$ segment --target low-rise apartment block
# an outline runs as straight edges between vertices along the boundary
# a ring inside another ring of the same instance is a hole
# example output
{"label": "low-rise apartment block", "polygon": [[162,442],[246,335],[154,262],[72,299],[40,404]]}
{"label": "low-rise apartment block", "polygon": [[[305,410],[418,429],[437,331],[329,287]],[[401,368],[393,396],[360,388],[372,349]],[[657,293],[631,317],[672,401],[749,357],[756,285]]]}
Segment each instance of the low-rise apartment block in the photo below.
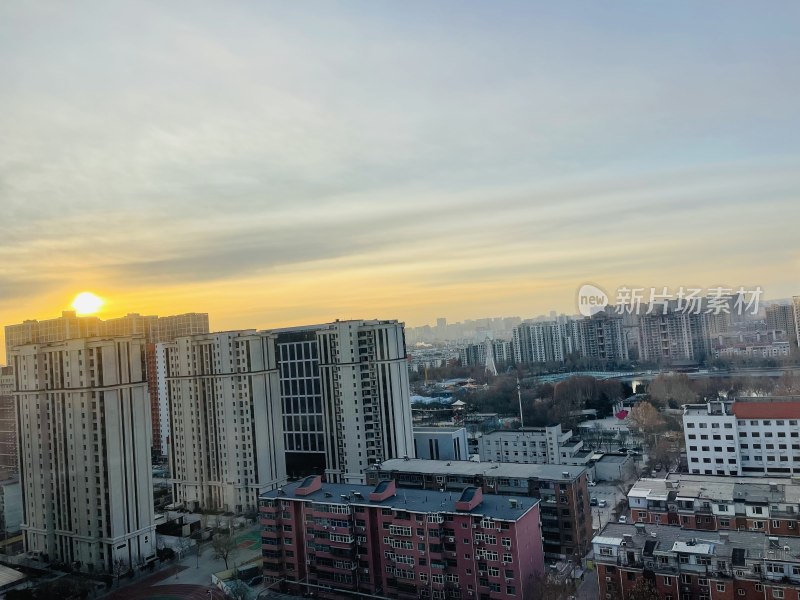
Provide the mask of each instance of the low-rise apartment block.
{"label": "low-rise apartment block", "polygon": [[766,476],[787,476],[800,473],[800,396],[779,397],[742,398],[684,406],[684,431],[688,468],[691,474]]}
{"label": "low-rise apartment block", "polygon": [[497,430],[484,434],[479,441],[479,452],[481,461],[508,462],[538,464],[586,465],[591,458],[592,453],[583,449],[583,442],[572,437],[572,431],[562,431],[561,424],[542,427],[529,427],[513,430]]}
{"label": "low-rise apartment block", "polygon": [[393,479],[399,488],[451,492],[459,492],[469,487],[480,487],[484,493],[526,498],[535,498],[541,500],[542,537],[545,555],[553,559],[581,559],[589,548],[592,532],[588,487],[589,478],[587,469],[575,466],[531,465],[508,463],[478,463],[466,461],[454,462],[412,459],[406,460],[388,460],[367,471],[367,483],[374,486],[383,479]]}
{"label": "low-rise apartment block", "polygon": [[744,530],[791,537],[800,536],[800,478],[783,478],[771,480],[756,480],[744,477],[727,477],[684,474],[671,474],[665,479],[655,479],[643,478],[636,482],[627,495],[633,521],[651,524],[674,525],[687,529],[704,530]]}
{"label": "low-rise apartment block", "polygon": [[766,535],[761,533],[732,531],[726,532],[694,532],[676,528],[639,524],[623,524],[611,523],[592,541],[600,589],[599,598],[628,600],[634,587],[643,579],[649,580],[662,600],[797,600],[800,588],[800,539]]}
{"label": "low-rise apartment block", "polygon": [[532,598],[534,583],[545,571],[539,522],[539,502],[528,498],[516,499],[483,494],[481,488],[469,487],[459,493],[424,490],[397,489],[393,480],[381,480],[375,487],[367,486],[323,483],[320,476],[309,476],[304,480],[264,494],[260,499],[264,576],[270,582],[280,582],[291,593],[313,592],[318,598],[343,599],[362,594],[393,598],[479,599]]}

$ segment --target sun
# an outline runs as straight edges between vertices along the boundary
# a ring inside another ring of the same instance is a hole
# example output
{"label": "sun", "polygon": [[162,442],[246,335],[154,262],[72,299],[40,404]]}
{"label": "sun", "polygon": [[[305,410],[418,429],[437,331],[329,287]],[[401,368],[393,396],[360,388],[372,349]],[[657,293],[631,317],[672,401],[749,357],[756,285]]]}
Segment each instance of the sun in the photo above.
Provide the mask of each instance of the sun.
{"label": "sun", "polygon": [[88,315],[98,312],[104,303],[103,299],[90,292],[82,292],[75,297],[72,304],[72,308],[80,315]]}

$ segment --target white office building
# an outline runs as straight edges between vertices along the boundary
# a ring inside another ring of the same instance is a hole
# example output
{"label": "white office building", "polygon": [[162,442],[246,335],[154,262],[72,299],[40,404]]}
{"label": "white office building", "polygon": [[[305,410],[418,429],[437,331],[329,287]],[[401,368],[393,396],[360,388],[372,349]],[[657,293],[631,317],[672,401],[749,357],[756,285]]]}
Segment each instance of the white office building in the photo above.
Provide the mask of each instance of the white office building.
{"label": "white office building", "polygon": [[684,433],[689,473],[710,475],[777,476],[787,476],[800,473],[800,397],[770,397],[766,398],[745,398],[684,406]]}
{"label": "white office building", "polygon": [[529,427],[513,430],[498,430],[482,435],[479,441],[479,454],[481,461],[540,464],[586,465],[593,454],[584,450],[582,441],[572,439],[572,431],[563,432],[560,424],[544,427]]}
{"label": "white office building", "polygon": [[442,460],[469,460],[466,428],[462,427],[413,427],[415,457],[419,459]]}
{"label": "white office building", "polygon": [[9,356],[14,369],[19,434],[20,478],[23,500],[22,530],[25,550],[50,560],[71,564],[78,561],[86,568],[109,572],[120,562],[127,568],[136,568],[155,560],[156,548],[151,470],[151,414],[145,370],[145,339],[141,337],[110,338],[79,338],[66,341],[23,345],[12,349]]}

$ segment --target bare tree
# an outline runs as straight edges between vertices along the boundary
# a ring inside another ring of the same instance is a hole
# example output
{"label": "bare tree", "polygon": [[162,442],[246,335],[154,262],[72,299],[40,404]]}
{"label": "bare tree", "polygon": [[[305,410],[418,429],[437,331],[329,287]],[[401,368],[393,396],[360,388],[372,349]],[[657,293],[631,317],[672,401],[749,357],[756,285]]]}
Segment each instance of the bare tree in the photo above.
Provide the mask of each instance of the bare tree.
{"label": "bare tree", "polygon": [[628,600],[660,600],[660,596],[659,593],[651,579],[642,576],[637,582],[631,590],[628,596]]}
{"label": "bare tree", "polygon": [[212,546],[215,558],[220,558],[224,560],[226,570],[229,568],[228,561],[235,552],[237,546],[233,535],[227,534],[215,534],[212,539]]}
{"label": "bare tree", "polygon": [[128,566],[126,561],[122,559],[115,559],[112,566],[113,573],[117,581],[117,585],[119,586],[119,581],[120,577],[128,571]]}
{"label": "bare tree", "polygon": [[227,595],[234,600],[247,600],[249,596],[249,590],[248,586],[239,580],[234,580],[228,584],[228,588]]}

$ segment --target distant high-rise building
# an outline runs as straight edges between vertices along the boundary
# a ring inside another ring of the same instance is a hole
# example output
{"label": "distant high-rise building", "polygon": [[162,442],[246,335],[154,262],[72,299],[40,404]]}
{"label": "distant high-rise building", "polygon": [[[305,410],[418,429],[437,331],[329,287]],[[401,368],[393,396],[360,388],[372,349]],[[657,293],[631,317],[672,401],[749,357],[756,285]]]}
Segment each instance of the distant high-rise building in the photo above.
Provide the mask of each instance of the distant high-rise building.
{"label": "distant high-rise building", "polygon": [[139,567],[156,560],[156,548],[151,470],[151,428],[145,365],[145,339],[141,337],[112,338],[84,337],[62,341],[30,343],[13,347],[9,355],[15,378],[14,390],[20,434],[18,444],[24,510],[22,528],[25,551],[44,555],[49,560],[70,564],[79,561],[84,567],[109,572],[121,563],[125,569]]}
{"label": "distant high-rise building", "polygon": [[[202,508],[222,508],[233,511],[254,508],[258,494],[283,482],[288,477],[324,472],[328,481],[363,483],[365,468],[386,459],[413,455],[410,397],[403,325],[395,321],[339,321],[330,324],[263,331],[249,331],[180,338],[173,344],[164,344],[166,379],[172,418],[171,455],[176,499]],[[227,415],[225,406],[238,401],[237,415]]]}
{"label": "distant high-rise building", "polygon": [[772,332],[777,331],[785,332],[790,340],[794,343],[796,342],[796,329],[794,313],[794,304],[782,305],[774,304],[766,307],[766,324],[767,330]]}
{"label": "distant high-rise building", "polygon": [[437,318],[437,325],[436,323],[437,328],[442,329],[446,328],[447,324],[447,319],[445,318]]}
{"label": "distant high-rise building", "polygon": [[800,296],[794,296],[792,300],[794,322],[795,324],[795,337],[796,343],[800,348]]}
{"label": "distant high-rise building", "polygon": [[[93,316],[77,316],[74,311],[63,311],[61,317],[41,321],[27,320],[20,324],[6,326],[6,349],[7,355],[13,347],[22,344],[56,342],[96,336],[123,337],[130,336],[143,336],[146,342],[146,369],[151,407],[152,436],[154,453],[163,455],[166,450],[161,444],[162,437],[161,433],[162,425],[156,374],[156,366],[155,343],[171,341],[180,336],[209,332],[208,314],[204,313],[191,313],[162,317],[151,315],[146,316],[134,313],[122,317],[103,320]],[[0,412],[2,412],[2,399],[0,399]]]}
{"label": "distant high-rise building", "polygon": [[666,363],[678,361],[701,361],[710,351],[712,330],[717,330],[709,321],[716,322],[716,316],[701,313],[671,311],[658,311],[640,316],[639,333],[640,359]]}
{"label": "distant high-rise building", "polygon": [[577,348],[582,357],[604,361],[625,361],[629,358],[627,341],[624,336],[623,319],[616,315],[607,315],[603,311],[592,316],[575,321]]}
{"label": "distant high-rise building", "polygon": [[516,362],[528,364],[552,362],[563,362],[567,353],[570,349],[570,345],[565,338],[566,333],[565,324],[554,321],[548,321],[538,322],[526,321],[515,327],[512,333],[513,337],[514,357]]}

